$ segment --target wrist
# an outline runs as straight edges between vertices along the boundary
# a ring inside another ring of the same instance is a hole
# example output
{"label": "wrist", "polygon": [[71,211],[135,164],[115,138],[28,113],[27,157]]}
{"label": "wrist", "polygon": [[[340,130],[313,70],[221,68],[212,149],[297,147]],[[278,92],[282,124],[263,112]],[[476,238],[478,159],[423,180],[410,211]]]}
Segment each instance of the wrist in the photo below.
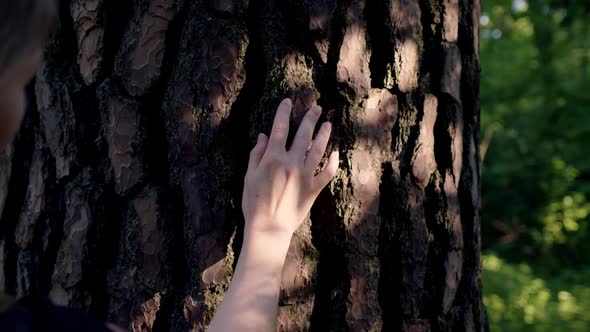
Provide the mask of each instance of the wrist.
{"label": "wrist", "polygon": [[244,231],[244,237],[240,256],[249,260],[262,260],[270,264],[277,263],[283,264],[285,258],[289,247],[292,236],[292,234],[288,232],[280,230],[257,229],[257,228],[247,226]]}
{"label": "wrist", "polygon": [[260,217],[247,219],[245,223],[244,236],[244,240],[259,241],[284,242],[288,244],[292,237],[295,230],[290,230],[287,226],[289,223],[285,221],[278,222],[275,220],[270,220]]}
{"label": "wrist", "polygon": [[275,246],[283,248],[285,247],[288,248],[290,242],[293,235],[293,233],[289,231],[281,229],[274,229],[264,228],[250,227],[246,226],[244,232],[244,237],[243,244],[254,245]]}

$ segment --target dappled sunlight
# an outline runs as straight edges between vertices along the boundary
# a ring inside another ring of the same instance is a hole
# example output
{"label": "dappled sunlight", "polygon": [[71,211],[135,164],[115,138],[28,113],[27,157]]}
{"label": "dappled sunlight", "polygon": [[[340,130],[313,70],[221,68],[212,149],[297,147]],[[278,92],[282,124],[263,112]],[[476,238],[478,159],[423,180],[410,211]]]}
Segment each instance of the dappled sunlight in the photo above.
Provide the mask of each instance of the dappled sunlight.
{"label": "dappled sunlight", "polygon": [[590,319],[585,310],[590,304],[590,269],[583,270],[577,280],[570,280],[566,277],[555,277],[544,279],[537,276],[528,264],[512,264],[505,261],[494,254],[483,254],[484,280],[484,301],[488,310],[491,331],[513,330],[526,331],[533,329],[537,331],[584,331],[590,324]]}
{"label": "dappled sunlight", "polygon": [[[418,2],[408,1],[391,1],[390,15],[395,32],[395,42],[394,61],[396,82],[400,91],[405,93],[414,90],[418,85],[418,79],[420,67],[422,31],[421,17],[427,13],[422,13]],[[449,6],[449,9],[445,10],[444,21],[444,38],[450,42],[454,42],[458,33],[454,1],[448,1],[445,6]]]}
{"label": "dappled sunlight", "polygon": [[549,246],[555,243],[566,243],[569,237],[574,233],[580,231],[582,227],[586,228],[585,221],[590,213],[590,204],[582,193],[575,193],[572,195],[567,195],[560,199],[550,203],[545,212],[543,220],[544,224],[542,241]]}
{"label": "dappled sunlight", "polygon": [[366,39],[366,28],[359,24],[351,24],[346,29],[340,52],[340,57],[337,66],[337,77],[338,81],[349,82],[351,86],[359,90],[358,93],[363,95],[370,87],[370,76],[368,64],[369,52],[367,48]]}
{"label": "dappled sunlight", "polygon": [[396,71],[399,82],[399,89],[404,92],[407,92],[417,85],[419,62],[419,48],[417,42],[413,40],[404,40],[397,50],[396,49],[395,60]]}

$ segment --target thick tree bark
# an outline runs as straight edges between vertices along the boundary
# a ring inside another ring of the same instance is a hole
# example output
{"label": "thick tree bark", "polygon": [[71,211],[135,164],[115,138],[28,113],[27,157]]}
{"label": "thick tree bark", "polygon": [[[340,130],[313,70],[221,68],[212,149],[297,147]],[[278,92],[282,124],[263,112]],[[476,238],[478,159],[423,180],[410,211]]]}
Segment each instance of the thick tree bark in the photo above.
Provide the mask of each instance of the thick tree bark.
{"label": "thick tree bark", "polygon": [[295,100],[294,124],[313,103],[321,104],[335,128],[331,148],[340,150],[342,158],[338,176],[322,194],[291,244],[283,276],[278,324],[281,331],[481,331],[487,329],[481,289],[479,190],[479,76],[478,37],[479,1],[437,0],[134,0],[63,0],[59,26],[49,45],[31,93],[24,126],[11,148],[0,157],[0,208],[2,237],[0,244],[0,290],[13,294],[46,293],[58,304],[84,307],[97,316],[133,330],[205,330],[230,281],[242,239],[241,193],[248,153],[258,132],[268,132],[277,104],[288,95]]}

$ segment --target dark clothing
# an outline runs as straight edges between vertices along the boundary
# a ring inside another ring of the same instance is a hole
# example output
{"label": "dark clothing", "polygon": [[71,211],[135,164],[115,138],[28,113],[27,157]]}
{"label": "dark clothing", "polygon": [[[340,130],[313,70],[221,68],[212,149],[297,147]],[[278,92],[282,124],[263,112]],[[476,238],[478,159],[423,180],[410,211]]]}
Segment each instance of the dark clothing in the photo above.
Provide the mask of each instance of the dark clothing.
{"label": "dark clothing", "polygon": [[29,296],[20,300],[6,311],[0,313],[0,332],[77,332],[81,331],[88,332],[111,332],[107,328],[104,323],[90,316],[81,309],[76,309],[63,307],[52,304],[50,300],[46,298],[33,296]]}

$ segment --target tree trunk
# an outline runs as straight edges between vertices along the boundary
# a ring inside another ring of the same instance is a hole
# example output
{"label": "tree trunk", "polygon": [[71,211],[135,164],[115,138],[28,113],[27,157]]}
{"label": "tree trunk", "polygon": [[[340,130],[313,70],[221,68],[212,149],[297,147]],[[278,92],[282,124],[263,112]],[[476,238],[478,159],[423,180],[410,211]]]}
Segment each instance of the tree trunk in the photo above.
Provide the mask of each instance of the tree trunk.
{"label": "tree trunk", "polygon": [[95,315],[135,331],[204,330],[228,287],[242,242],[241,193],[248,156],[258,132],[269,132],[277,104],[288,95],[295,99],[294,121],[316,101],[335,126],[331,147],[342,153],[338,175],[316,202],[309,217],[293,238],[283,273],[278,325],[280,331],[484,331],[487,327],[481,292],[479,156],[479,75],[478,40],[479,0],[134,0],[62,0],[59,23],[31,91],[24,126],[11,148],[0,157],[1,257],[0,290],[19,296],[31,293],[47,294],[58,304],[85,308]]}

